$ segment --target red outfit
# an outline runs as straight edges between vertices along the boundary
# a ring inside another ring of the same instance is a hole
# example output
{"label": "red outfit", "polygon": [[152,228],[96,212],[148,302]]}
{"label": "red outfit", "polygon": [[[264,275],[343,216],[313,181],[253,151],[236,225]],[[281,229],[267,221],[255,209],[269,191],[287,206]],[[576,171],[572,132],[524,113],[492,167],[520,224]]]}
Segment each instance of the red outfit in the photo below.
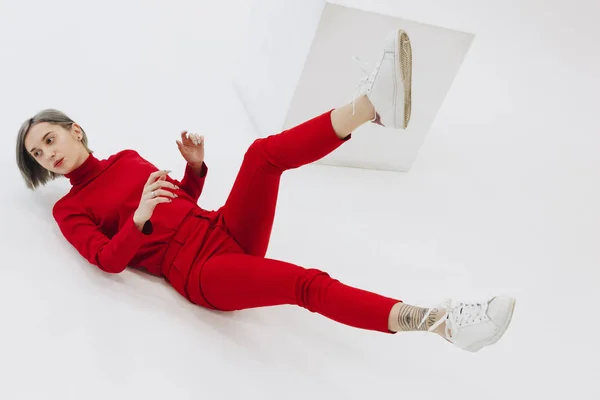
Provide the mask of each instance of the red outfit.
{"label": "red outfit", "polygon": [[196,176],[187,165],[182,181],[166,178],[180,187],[173,202],[158,205],[141,233],[133,224],[133,215],[140,202],[142,190],[149,175],[158,169],[133,150],[125,150],[101,161],[91,154],[80,167],[66,175],[73,186],[70,192],[54,205],[53,214],[64,236],[87,261],[109,273],[120,273],[128,266],[144,269],[153,274],[162,276],[182,295],[195,304],[217,310],[228,311],[285,304],[294,304],[350,326],[389,333],[388,320],[390,309],[398,300],[344,285],[321,270],[304,268],[290,263],[265,258],[274,218],[280,179],[283,172],[319,160],[345,142],[337,137],[332,125],[329,111],[287,131],[256,140],[247,151],[231,192],[224,206],[215,211],[207,211],[197,205],[209,169],[204,163],[201,173]]}

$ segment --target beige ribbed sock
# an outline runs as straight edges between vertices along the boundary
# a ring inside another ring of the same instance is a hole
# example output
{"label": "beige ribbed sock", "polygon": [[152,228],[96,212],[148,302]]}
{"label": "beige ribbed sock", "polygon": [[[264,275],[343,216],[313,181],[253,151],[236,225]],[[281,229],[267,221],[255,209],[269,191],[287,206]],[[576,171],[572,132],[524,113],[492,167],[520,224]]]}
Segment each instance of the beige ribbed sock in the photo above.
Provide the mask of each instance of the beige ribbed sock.
{"label": "beige ribbed sock", "polygon": [[[389,327],[391,331],[396,332],[421,331],[428,331],[440,318],[444,316],[445,310],[437,309],[438,308],[431,309],[409,305],[404,303],[397,303],[392,309],[389,320]],[[434,333],[443,334],[444,330],[444,325],[443,323],[434,330]],[[429,310],[430,312],[425,321],[423,321]]]}

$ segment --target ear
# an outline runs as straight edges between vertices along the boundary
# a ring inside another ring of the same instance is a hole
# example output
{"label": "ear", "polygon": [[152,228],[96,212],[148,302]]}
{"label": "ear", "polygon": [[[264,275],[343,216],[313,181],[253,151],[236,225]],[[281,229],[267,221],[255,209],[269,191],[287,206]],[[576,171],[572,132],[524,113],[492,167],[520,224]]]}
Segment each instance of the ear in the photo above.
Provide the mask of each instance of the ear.
{"label": "ear", "polygon": [[81,141],[83,138],[83,133],[82,129],[78,124],[74,123],[73,123],[71,128],[71,132],[75,139],[79,141]]}

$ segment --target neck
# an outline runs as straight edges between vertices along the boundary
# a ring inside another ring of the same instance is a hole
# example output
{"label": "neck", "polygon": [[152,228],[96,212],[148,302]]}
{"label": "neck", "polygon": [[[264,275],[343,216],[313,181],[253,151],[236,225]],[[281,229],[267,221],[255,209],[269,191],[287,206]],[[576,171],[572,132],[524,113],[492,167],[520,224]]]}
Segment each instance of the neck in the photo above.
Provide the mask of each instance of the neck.
{"label": "neck", "polygon": [[84,184],[97,175],[101,170],[100,160],[99,160],[92,154],[86,152],[86,155],[79,161],[74,169],[70,172],[64,175],[70,181],[71,185],[75,186]]}
{"label": "neck", "polygon": [[79,160],[74,167],[74,170],[78,169],[81,165],[83,165],[88,158],[89,158],[90,155],[91,154],[86,151],[79,159]]}

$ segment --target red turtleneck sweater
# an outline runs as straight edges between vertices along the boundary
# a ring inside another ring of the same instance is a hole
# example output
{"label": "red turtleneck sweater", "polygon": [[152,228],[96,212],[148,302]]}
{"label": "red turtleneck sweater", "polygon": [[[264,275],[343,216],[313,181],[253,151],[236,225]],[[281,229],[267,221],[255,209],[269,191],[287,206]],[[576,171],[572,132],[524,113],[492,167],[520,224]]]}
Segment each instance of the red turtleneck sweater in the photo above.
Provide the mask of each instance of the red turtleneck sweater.
{"label": "red turtleneck sweater", "polygon": [[108,273],[120,273],[128,266],[143,268],[154,274],[160,274],[160,264],[169,243],[179,225],[192,210],[200,210],[197,202],[202,191],[208,169],[204,163],[198,176],[186,165],[184,176],[180,182],[167,176],[167,180],[181,187],[175,192],[179,196],[170,203],[160,204],[156,207],[152,217],[141,232],[134,226],[133,215],[139,204],[143,188],[150,174],[159,169],[132,150],[124,150],[101,161],[91,154],[81,166],[65,176],[73,184],[70,191],[53,206],[53,215],[63,235],[87,261]]}

